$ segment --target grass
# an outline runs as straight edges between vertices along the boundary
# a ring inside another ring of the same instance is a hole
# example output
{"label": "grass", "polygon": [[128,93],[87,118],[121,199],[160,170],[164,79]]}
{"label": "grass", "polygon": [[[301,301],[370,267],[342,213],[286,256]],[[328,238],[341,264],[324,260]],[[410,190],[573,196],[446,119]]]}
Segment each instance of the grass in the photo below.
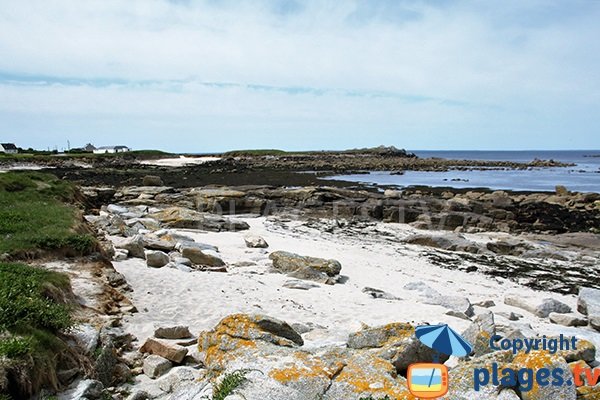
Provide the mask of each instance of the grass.
{"label": "grass", "polygon": [[66,248],[72,249],[81,254],[89,252],[95,245],[95,240],[92,236],[75,232],[74,228],[77,223],[77,210],[67,203],[74,201],[75,189],[70,183],[62,181],[51,175],[33,172],[10,172],[0,174],[0,254],[6,253],[11,254],[38,249],[51,250]]}
{"label": "grass", "polygon": [[[0,365],[4,371],[20,371],[16,376],[25,380],[16,382],[26,388],[30,377],[43,382],[49,371],[56,369],[57,355],[66,350],[64,342],[57,336],[59,332],[64,331],[73,326],[69,305],[62,302],[70,291],[70,284],[68,276],[41,268],[18,263],[0,263]],[[8,376],[15,376],[9,372]]]}

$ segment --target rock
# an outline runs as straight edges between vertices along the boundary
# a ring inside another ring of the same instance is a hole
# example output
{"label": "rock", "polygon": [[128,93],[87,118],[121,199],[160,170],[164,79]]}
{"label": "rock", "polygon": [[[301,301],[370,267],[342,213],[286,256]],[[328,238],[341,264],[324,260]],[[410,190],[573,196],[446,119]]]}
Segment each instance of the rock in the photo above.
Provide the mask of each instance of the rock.
{"label": "rock", "polygon": [[265,239],[260,236],[252,234],[248,234],[244,236],[244,240],[246,244],[247,247],[252,248],[268,248],[268,244],[265,240]]}
{"label": "rock", "polygon": [[452,310],[448,310],[445,314],[446,315],[452,316],[458,318],[466,320],[471,321],[471,318],[462,312],[460,312]]}
{"label": "rock", "polygon": [[467,240],[461,235],[454,233],[448,233],[440,234],[437,233],[433,234],[417,234],[407,237],[404,241],[405,243],[442,249],[452,251],[462,251],[476,254],[482,250],[477,243]]}
{"label": "rock", "polygon": [[145,257],[144,247],[143,243],[143,239],[141,235],[135,235],[128,238],[116,238],[114,241],[114,246],[119,249],[124,249],[128,251],[129,256],[144,259]]}
{"label": "rock", "polygon": [[212,331],[202,332],[198,339],[198,347],[200,352],[205,352],[206,356],[204,361],[207,367],[222,370],[226,366],[226,362],[238,355],[245,352],[248,347],[252,348],[258,342],[271,344],[276,346],[291,347],[302,346],[304,342],[301,336],[287,323],[274,318],[258,314],[235,314],[223,318]]}
{"label": "rock", "polygon": [[123,261],[127,259],[129,255],[129,251],[124,249],[117,249],[114,254],[113,256],[113,260],[116,261]]}
{"label": "rock", "polygon": [[109,204],[106,209],[109,213],[114,214],[125,214],[129,212],[129,209],[123,206],[121,206],[113,204]]}
{"label": "rock", "polygon": [[143,186],[163,186],[164,184],[162,180],[159,176],[147,175],[143,177]]}
{"label": "rock", "polygon": [[91,325],[87,324],[83,324],[73,328],[72,333],[75,338],[77,342],[84,350],[86,354],[91,354],[95,350],[98,345],[99,341],[99,331]]}
{"label": "rock", "polygon": [[106,278],[108,282],[108,284],[112,287],[118,287],[127,283],[126,282],[124,275],[116,271],[110,270],[106,272]]}
{"label": "rock", "polygon": [[550,321],[556,324],[575,327],[582,326],[586,326],[588,323],[587,319],[574,314],[561,314],[553,312],[549,314]]}
{"label": "rock", "polygon": [[220,267],[225,265],[224,261],[218,257],[214,255],[208,253],[195,247],[183,247],[181,250],[183,257],[189,259],[193,264],[214,267]]}
{"label": "rock", "polygon": [[490,308],[496,306],[495,302],[492,300],[487,300],[479,302],[478,302],[473,305],[478,306],[484,308]]}
{"label": "rock", "polygon": [[182,387],[186,385],[193,384],[195,380],[199,375],[197,370],[193,368],[185,366],[173,367],[167,374],[157,379],[156,383],[161,390],[166,393],[170,393],[174,392],[178,390]]}
{"label": "rock", "polygon": [[189,330],[188,326],[173,326],[171,327],[160,327],[155,330],[154,335],[156,338],[173,339],[183,339],[193,337]]}
{"label": "rock", "polygon": [[501,316],[511,321],[517,321],[523,317],[521,314],[519,314],[512,312],[506,313],[508,312],[498,312],[497,315]]}
{"label": "rock", "polygon": [[148,353],[160,356],[168,360],[172,361],[176,363],[181,363],[184,358],[187,354],[188,350],[184,347],[161,340],[153,338],[148,338],[139,351],[142,353]]}
{"label": "rock", "polygon": [[[466,361],[461,362],[449,371],[449,393],[445,398],[453,400],[497,400],[501,398],[499,393],[502,388],[494,384],[490,381],[488,385],[481,386],[477,392],[474,387],[474,372],[476,368],[491,371],[495,363],[500,368],[512,360],[512,356],[510,352],[504,352],[498,351]],[[508,389],[504,389],[503,392]]]}
{"label": "rock", "polygon": [[412,336],[414,336],[415,329],[410,323],[394,323],[386,325],[372,328],[366,328],[360,331],[350,334],[347,344],[348,347],[353,349],[374,348],[380,348],[392,341],[402,340]]}
{"label": "rock", "polygon": [[[352,349],[380,349],[375,353],[383,359],[391,362],[399,374],[404,374],[410,364],[418,362],[432,362],[438,355],[431,349],[420,342],[414,334],[415,330],[411,324],[405,323],[393,323],[382,326],[364,329],[350,335],[348,341],[347,346]],[[441,362],[444,362],[448,357],[443,355],[439,355]]]}
{"label": "rock", "polygon": [[600,331],[600,290],[586,287],[582,287],[579,291],[578,301],[577,306],[579,312],[587,316],[591,326],[596,330]]}
{"label": "rock", "polygon": [[369,287],[362,288],[362,292],[367,294],[368,295],[373,298],[379,299],[392,300],[401,300],[401,298],[395,296],[382,290],[377,289]]}
{"label": "rock", "polygon": [[245,222],[226,218],[222,216],[218,215],[202,213],[189,209],[181,207],[170,207],[158,212],[148,215],[170,228],[188,228],[219,232],[222,231],[236,231],[249,229],[249,225]]}
{"label": "rock", "polygon": [[535,303],[517,294],[509,294],[505,296],[504,303],[508,305],[526,310],[541,318],[545,318],[549,316],[551,312],[564,314],[572,311],[569,306],[557,300],[550,298],[544,299],[540,302]]}
{"label": "rock", "polygon": [[565,350],[559,351],[558,355],[562,356],[567,362],[571,362],[578,361],[582,360],[589,363],[593,363],[595,361],[596,353],[596,349],[594,344],[587,340],[583,339],[578,339],[577,344],[575,349]]}
{"label": "rock", "polygon": [[456,296],[449,296],[441,294],[421,281],[407,283],[404,287],[405,290],[414,290],[420,292],[421,300],[424,304],[439,305],[448,309],[463,313],[469,317],[474,315],[473,307],[467,298]]}
{"label": "rock", "polygon": [[188,273],[193,272],[193,269],[190,267],[186,265],[180,264],[174,264],[174,266],[172,266],[182,272]]}
{"label": "rock", "polygon": [[398,375],[393,364],[373,352],[382,352],[384,348],[358,350],[335,348],[314,349],[315,353],[304,351],[298,348],[299,342],[290,341],[290,336],[300,339],[297,332],[289,333],[291,327],[281,321],[268,322],[267,326],[274,324],[278,329],[265,329],[257,324],[262,320],[271,321],[271,317],[240,315],[225,317],[212,331],[200,333],[199,350],[205,357],[204,363],[207,368],[224,373],[251,367],[247,375],[248,381],[236,391],[236,398],[272,400],[304,400],[311,399],[334,400],[358,400],[371,395],[378,399],[387,395],[391,398],[409,398],[405,379]]}
{"label": "rock", "polygon": [[167,240],[147,235],[143,237],[143,244],[145,248],[152,250],[158,250],[167,252],[173,250],[176,244],[174,241]]}
{"label": "rock", "polygon": [[173,263],[188,266],[192,266],[192,262],[188,258],[176,256],[174,257],[172,257],[172,259]]}
{"label": "rock", "polygon": [[282,251],[278,251],[270,254],[269,258],[273,261],[273,267],[278,271],[294,278],[312,280],[323,283],[330,284],[335,283],[335,279],[341,271],[341,265],[338,261],[330,259],[325,259],[303,256],[288,252]]}
{"label": "rock", "polygon": [[494,318],[494,314],[490,311],[477,315],[472,323],[462,334],[463,338],[473,346],[473,355],[477,357],[491,352],[492,350],[489,345],[490,340],[496,333],[496,328]]}
{"label": "rock", "polygon": [[173,364],[168,360],[160,356],[156,355],[150,355],[144,359],[143,366],[143,370],[144,374],[153,379],[157,378],[165,373],[170,369],[171,369]]}
{"label": "rock", "polygon": [[96,380],[86,379],[87,380],[82,380],[77,384],[76,388],[67,391],[58,396],[58,400],[98,400],[102,398],[104,390],[104,387],[102,383]]}
{"label": "rock", "polygon": [[146,262],[149,267],[159,268],[164,266],[169,263],[170,260],[168,255],[161,251],[146,250],[145,252]]}
{"label": "rock", "polygon": [[489,242],[486,244],[486,248],[494,253],[501,255],[509,255],[518,256],[522,255],[525,251],[530,249],[530,246],[524,243],[516,241],[498,240],[499,241]]}
{"label": "rock", "polygon": [[[564,358],[558,355],[551,355],[543,351],[532,351],[527,354],[521,352],[513,359],[513,365],[517,368],[528,368],[536,371],[542,368],[547,368],[552,371],[560,368],[564,371],[569,371],[569,367]],[[542,400],[551,399],[572,400],[576,400],[576,388],[574,384],[558,386],[549,385],[543,386],[534,381],[532,390],[525,392],[521,392],[521,396],[522,400]]]}
{"label": "rock", "polygon": [[313,288],[318,288],[319,286],[320,285],[300,280],[287,280],[282,286],[286,288],[293,289],[305,290],[309,290]]}

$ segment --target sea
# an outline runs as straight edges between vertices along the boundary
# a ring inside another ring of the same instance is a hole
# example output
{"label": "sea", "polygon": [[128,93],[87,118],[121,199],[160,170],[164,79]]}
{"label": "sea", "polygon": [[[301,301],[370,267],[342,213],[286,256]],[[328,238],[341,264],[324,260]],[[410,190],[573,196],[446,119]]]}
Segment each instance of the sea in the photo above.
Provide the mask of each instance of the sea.
{"label": "sea", "polygon": [[500,170],[494,169],[459,171],[455,170],[441,172],[419,171],[406,171],[401,175],[394,175],[386,171],[372,171],[367,174],[357,174],[333,176],[328,179],[356,182],[367,184],[391,186],[402,188],[413,186],[420,186],[466,188],[486,188],[494,190],[533,191],[554,191],[557,185],[562,185],[571,191],[600,193],[600,150],[532,151],[417,151],[412,152],[422,158],[436,158],[470,160],[529,162],[537,159],[558,161],[575,164],[575,166],[550,168],[534,168],[523,170]]}

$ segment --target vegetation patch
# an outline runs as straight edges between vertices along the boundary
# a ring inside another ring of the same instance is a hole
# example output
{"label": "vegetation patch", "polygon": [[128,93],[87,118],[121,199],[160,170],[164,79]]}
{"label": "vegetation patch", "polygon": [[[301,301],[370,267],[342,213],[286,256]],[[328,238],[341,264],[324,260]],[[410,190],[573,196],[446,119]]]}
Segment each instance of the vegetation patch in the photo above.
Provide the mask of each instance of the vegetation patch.
{"label": "vegetation patch", "polygon": [[45,250],[71,249],[79,254],[85,254],[91,251],[95,246],[95,240],[93,236],[76,232],[74,228],[78,222],[78,210],[70,204],[74,201],[76,190],[70,183],[58,179],[52,175],[33,172],[11,172],[0,174],[0,253],[14,254],[38,249]]}
{"label": "vegetation patch", "polygon": [[47,377],[54,373],[60,358],[56,354],[62,354],[67,347],[58,335],[73,325],[69,306],[66,300],[71,293],[69,278],[64,274],[18,263],[0,263],[0,370],[5,376],[0,379],[0,393],[16,396],[30,395],[37,389],[31,381],[42,385],[53,381]]}

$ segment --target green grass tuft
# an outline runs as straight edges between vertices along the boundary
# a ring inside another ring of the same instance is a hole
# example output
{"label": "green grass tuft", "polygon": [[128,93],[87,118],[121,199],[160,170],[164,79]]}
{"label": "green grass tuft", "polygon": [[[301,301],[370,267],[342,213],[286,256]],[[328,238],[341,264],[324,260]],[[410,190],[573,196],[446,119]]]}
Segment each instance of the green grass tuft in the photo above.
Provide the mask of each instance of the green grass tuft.
{"label": "green grass tuft", "polygon": [[225,374],[220,380],[219,384],[214,387],[212,400],[223,400],[237,389],[247,381],[246,375],[251,371],[249,370],[237,370],[230,373]]}

